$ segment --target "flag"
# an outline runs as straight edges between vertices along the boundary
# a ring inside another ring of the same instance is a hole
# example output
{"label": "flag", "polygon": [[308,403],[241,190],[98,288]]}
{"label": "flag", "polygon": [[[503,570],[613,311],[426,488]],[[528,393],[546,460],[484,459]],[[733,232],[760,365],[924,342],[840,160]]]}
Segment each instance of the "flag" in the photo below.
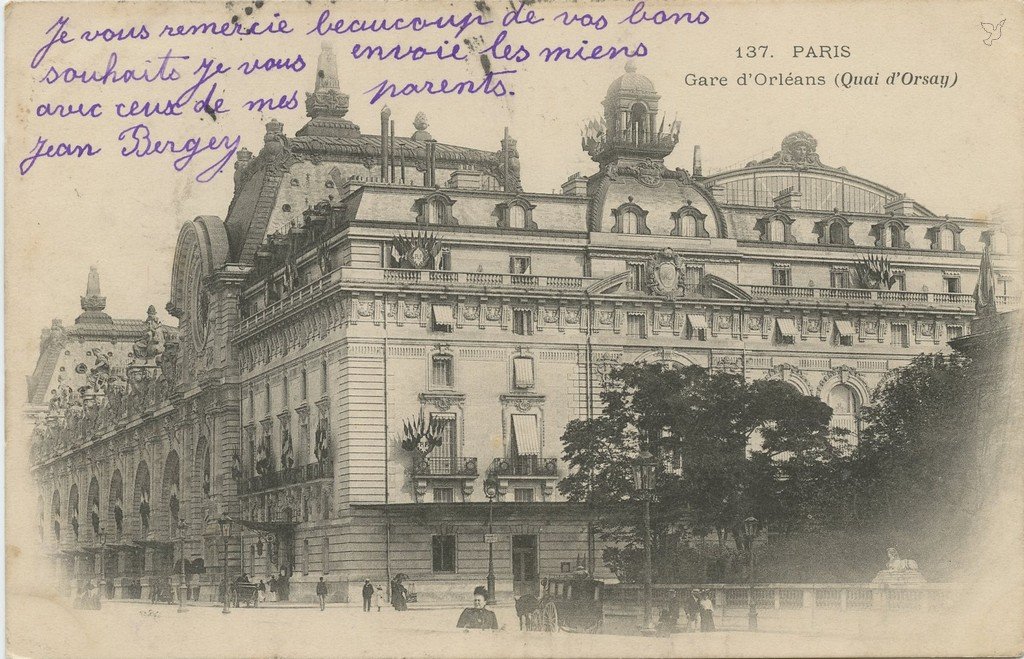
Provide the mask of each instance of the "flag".
{"label": "flag", "polygon": [[990,316],[996,314],[995,288],[996,290],[995,275],[990,254],[990,246],[986,244],[983,251],[978,280],[974,292],[976,316]]}

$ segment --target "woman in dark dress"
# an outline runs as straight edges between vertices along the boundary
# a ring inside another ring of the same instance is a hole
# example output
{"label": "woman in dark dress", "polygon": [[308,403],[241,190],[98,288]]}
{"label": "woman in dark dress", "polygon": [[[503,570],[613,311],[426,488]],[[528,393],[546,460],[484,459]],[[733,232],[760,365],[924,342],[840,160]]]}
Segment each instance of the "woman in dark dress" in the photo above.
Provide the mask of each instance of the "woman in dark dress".
{"label": "woman in dark dress", "polygon": [[407,592],[401,581],[396,578],[392,583],[392,602],[393,606],[396,611],[404,611],[408,610],[407,603]]}
{"label": "woman in dark dress", "polygon": [[482,586],[478,586],[474,591],[474,606],[464,609],[457,623],[457,628],[470,629],[483,629],[498,630],[497,620],[494,612],[486,608],[487,594],[487,590]]}

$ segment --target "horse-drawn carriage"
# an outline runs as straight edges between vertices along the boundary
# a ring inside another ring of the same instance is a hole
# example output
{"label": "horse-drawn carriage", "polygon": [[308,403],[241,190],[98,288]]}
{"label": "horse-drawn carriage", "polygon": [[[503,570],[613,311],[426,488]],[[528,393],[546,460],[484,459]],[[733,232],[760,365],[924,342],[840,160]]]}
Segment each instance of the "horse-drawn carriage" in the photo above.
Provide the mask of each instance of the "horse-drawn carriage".
{"label": "horse-drawn carriage", "polygon": [[259,600],[259,585],[247,582],[235,582],[231,584],[231,602],[234,607],[238,607],[243,606],[257,608]]}
{"label": "horse-drawn carriage", "polygon": [[594,580],[585,572],[575,574],[543,579],[541,595],[539,599],[530,595],[524,595],[517,600],[516,607],[524,629],[531,631],[594,633],[599,631],[603,623],[602,581]]}

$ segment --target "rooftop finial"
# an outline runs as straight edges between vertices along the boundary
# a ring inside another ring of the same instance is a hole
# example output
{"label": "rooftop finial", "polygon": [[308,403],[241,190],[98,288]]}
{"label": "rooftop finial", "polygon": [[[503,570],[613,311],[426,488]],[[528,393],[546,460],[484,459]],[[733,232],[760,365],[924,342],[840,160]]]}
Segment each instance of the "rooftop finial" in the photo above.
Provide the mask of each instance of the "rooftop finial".
{"label": "rooftop finial", "polygon": [[307,93],[306,104],[307,117],[314,118],[325,116],[342,118],[348,111],[349,97],[341,92],[336,55],[329,44],[323,42],[321,52],[319,56],[314,89],[313,93]]}
{"label": "rooftop finial", "polygon": [[76,323],[85,320],[105,322],[110,322],[110,317],[102,311],[105,309],[106,299],[101,293],[98,271],[96,266],[90,266],[90,271],[88,276],[86,294],[80,298],[80,302],[83,312],[76,321]]}
{"label": "rooftop finial", "polygon": [[416,141],[425,141],[433,138],[427,130],[429,126],[429,122],[424,112],[418,112],[413,122],[413,125],[416,130],[412,136],[412,139]]}
{"label": "rooftop finial", "polygon": [[86,297],[99,297],[101,292],[100,287],[98,271],[97,267],[93,265],[90,268],[87,283]]}
{"label": "rooftop finial", "polygon": [[625,65],[625,69],[626,73],[634,73],[637,71],[637,67],[634,61],[628,60]]}
{"label": "rooftop finial", "polygon": [[325,90],[340,91],[340,83],[337,62],[335,54],[332,48],[328,43],[324,42],[319,56],[318,63],[317,77],[315,83],[314,93]]}

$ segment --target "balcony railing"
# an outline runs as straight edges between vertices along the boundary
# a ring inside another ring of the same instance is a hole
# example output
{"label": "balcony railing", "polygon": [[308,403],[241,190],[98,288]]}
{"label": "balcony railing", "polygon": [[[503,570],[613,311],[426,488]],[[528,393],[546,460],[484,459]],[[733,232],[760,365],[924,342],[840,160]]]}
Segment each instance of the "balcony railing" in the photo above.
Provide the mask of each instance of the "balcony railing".
{"label": "balcony railing", "polygon": [[478,474],[477,457],[454,457],[428,456],[424,458],[419,458],[414,462],[413,471],[416,476],[423,477],[429,476],[444,477],[470,477],[475,478]]}
{"label": "balcony railing", "polygon": [[[818,288],[764,285],[745,286],[754,297],[810,298],[840,300],[926,303],[961,306],[970,306],[974,304],[973,294],[965,293],[925,292],[891,290],[859,289],[849,288]],[[1000,295],[995,297],[998,306],[1016,306],[1019,301],[1019,296]]]}
{"label": "balcony railing", "polygon": [[582,289],[587,278],[564,276],[550,276],[496,273],[468,273],[447,271],[392,269],[384,269],[383,274],[384,281],[413,282],[434,282],[491,286],[503,286],[558,289]]}
{"label": "balcony railing", "polygon": [[243,479],[240,483],[240,494],[247,494],[331,477],[331,462],[316,462],[305,465],[297,466],[247,478]]}
{"label": "balcony railing", "polygon": [[497,458],[492,462],[491,473],[496,476],[518,476],[554,477],[558,476],[557,458],[541,458],[537,456],[528,455],[509,458]]}

